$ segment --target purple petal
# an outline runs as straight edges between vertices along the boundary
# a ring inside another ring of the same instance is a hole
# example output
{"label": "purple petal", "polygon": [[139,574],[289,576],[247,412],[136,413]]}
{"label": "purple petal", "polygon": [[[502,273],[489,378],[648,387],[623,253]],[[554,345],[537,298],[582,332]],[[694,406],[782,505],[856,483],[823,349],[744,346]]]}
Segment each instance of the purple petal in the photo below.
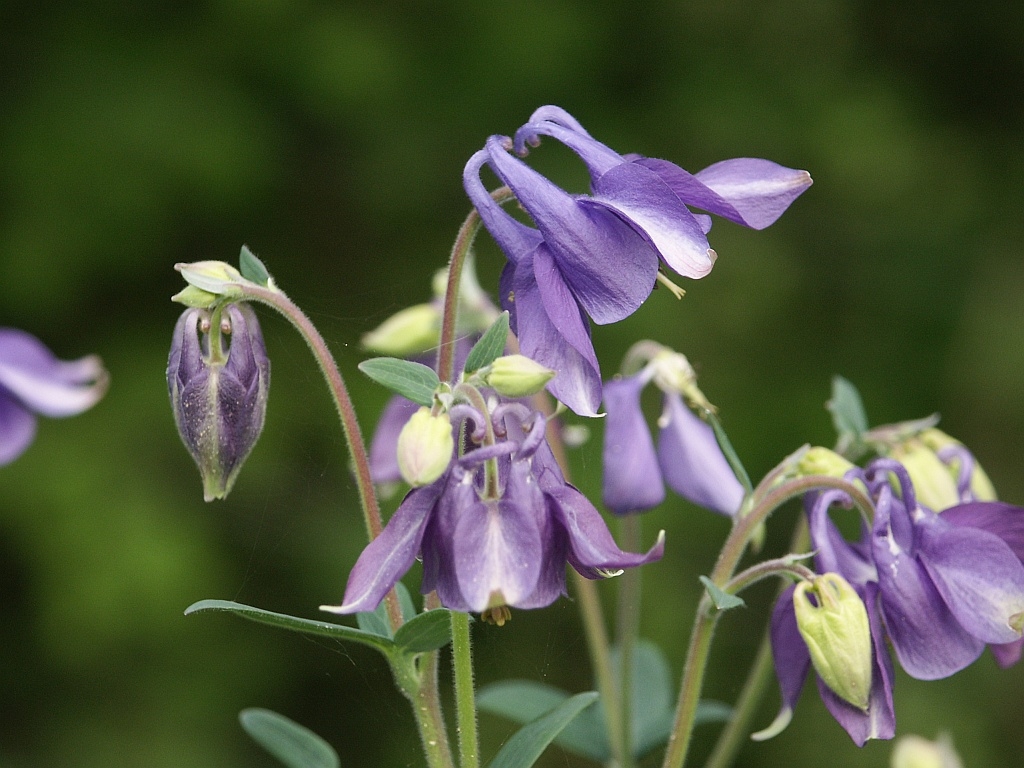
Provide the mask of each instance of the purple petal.
{"label": "purple petal", "polygon": [[[598,363],[590,339],[586,320],[575,303],[562,303],[557,298],[550,301],[556,317],[550,317],[538,284],[540,275],[548,284],[548,295],[556,295],[565,286],[550,269],[550,260],[546,259],[548,270],[535,270],[532,257],[523,259],[517,267],[513,281],[514,303],[516,311],[518,337],[522,354],[558,372],[547,386],[549,392],[576,413],[583,416],[595,416],[600,405],[602,388]],[[562,293],[563,301],[568,302],[572,298]],[[546,251],[542,245],[534,254]]]}
{"label": "purple petal", "polygon": [[602,209],[580,205],[574,198],[505,150],[503,137],[492,136],[487,143],[493,169],[501,181],[510,187],[541,233],[573,294],[590,317],[599,324],[616,322],[633,313],[646,299],[653,288],[658,266],[657,255],[644,240],[614,214]]}
{"label": "purple petal", "polygon": [[464,188],[486,227],[507,257],[513,263],[518,261],[521,255],[531,252],[542,240],[540,233],[515,219],[496,203],[481,181],[480,174],[482,167],[490,161],[490,153],[486,150],[480,150],[472,156],[465,167],[463,177]]}
{"label": "purple petal", "polygon": [[546,121],[560,125],[588,137],[590,135],[576,119],[562,108],[554,105],[546,105],[539,108],[533,112],[529,119],[528,123],[534,123]]}
{"label": "purple petal", "polygon": [[872,538],[872,551],[877,568],[883,615],[888,632],[901,665],[914,678],[927,680],[947,677],[972,663],[984,650],[984,643],[967,632],[956,619],[935,587],[925,568],[897,544],[891,533],[889,522],[890,509],[895,509],[897,514],[904,514],[902,505],[878,503]]}
{"label": "purple petal", "polygon": [[1008,668],[1019,662],[1024,648],[1024,639],[1005,644],[989,645],[990,649],[998,664],[1002,668]]}
{"label": "purple petal", "polygon": [[513,143],[515,151],[521,154],[525,152],[525,143],[535,144],[539,142],[541,134],[551,136],[573,150],[587,166],[592,179],[595,180],[612,168],[626,162],[625,158],[602,143],[595,140],[570,116],[563,112],[561,115],[551,115],[557,119],[544,121],[540,120],[532,120],[517,131]]}
{"label": "purple petal", "polygon": [[680,275],[696,279],[706,276],[711,270],[717,256],[710,246],[701,225],[672,189],[654,172],[638,164],[622,163],[598,178],[594,185],[594,196],[591,201],[581,200],[581,204],[600,205],[616,213],[629,223],[638,234],[645,239],[667,265]]}
{"label": "purple petal", "polygon": [[776,676],[779,683],[782,701],[782,716],[794,710],[811,664],[810,655],[798,628],[793,603],[794,586],[790,586],[778,597],[772,612],[770,627],[771,646]]}
{"label": "purple petal", "polygon": [[604,386],[604,401],[607,414],[603,450],[603,500],[606,506],[618,515],[652,508],[664,501],[665,493],[652,438],[640,407],[640,394],[646,382],[637,376],[606,382]]}
{"label": "purple petal", "polygon": [[987,643],[999,644],[1013,642],[1021,638],[1021,632],[1011,626],[1011,620],[1024,612],[1024,566],[1006,543],[994,534],[976,528],[956,526],[931,513],[927,513],[919,523],[919,558],[939,593],[961,626],[975,637]]}
{"label": "purple petal", "polygon": [[385,483],[400,482],[401,476],[397,459],[397,442],[399,433],[411,416],[418,409],[418,405],[400,396],[394,396],[388,401],[377,425],[370,445],[370,470],[373,483]]}
{"label": "purple petal", "polygon": [[941,511],[940,518],[957,526],[966,526],[984,530],[997,536],[1009,546],[1020,560],[1024,560],[1024,508],[1001,502],[989,502],[980,501],[961,504]]}
{"label": "purple petal", "polygon": [[885,636],[877,606],[878,594],[877,585],[872,583],[858,590],[867,607],[873,647],[872,682],[867,711],[862,711],[839,697],[818,677],[817,683],[821,698],[833,716],[858,746],[863,746],[870,739],[891,739],[895,734],[895,715],[893,701],[893,682],[894,672],[891,659],[885,646]]}
{"label": "purple petal", "polygon": [[846,541],[828,514],[828,508],[839,500],[848,498],[842,491],[825,491],[815,496],[808,517],[812,543],[817,553],[815,557],[816,570],[820,573],[834,572],[843,576],[847,581],[856,586],[862,586],[871,581],[877,581],[877,573],[864,542],[869,542],[869,533],[861,521],[862,541],[855,544]]}
{"label": "purple petal", "polygon": [[350,574],[341,606],[321,606],[322,610],[343,614],[374,610],[386,594],[412,565],[420,548],[422,538],[433,509],[447,482],[447,476],[430,485],[414,489],[408,494],[381,533],[363,550]]}
{"label": "purple petal", "polygon": [[660,559],[664,550],[664,537],[660,534],[656,543],[647,553],[639,554],[624,552],[616,545],[601,515],[585,496],[572,486],[567,484],[546,492],[552,513],[564,528],[569,538],[569,563],[582,575],[590,579],[606,577],[607,572],[641,565]]}
{"label": "purple petal", "polygon": [[36,432],[36,417],[0,389],[0,467],[10,463],[25,451],[34,439]]}
{"label": "purple petal", "polygon": [[541,568],[543,549],[536,509],[506,499],[480,501],[463,510],[456,525],[454,547],[455,567],[461,592],[472,611],[483,612],[497,597],[501,604],[516,606],[530,596],[536,588]]}
{"label": "purple petal", "polygon": [[812,179],[806,171],[790,169],[768,160],[755,158],[737,158],[716,163],[697,173],[696,177],[715,193],[732,205],[741,217],[740,223],[755,229],[763,229],[776,221],[792,202],[812,184]]}
{"label": "purple petal", "polygon": [[0,390],[5,390],[29,409],[49,417],[63,417],[78,414],[91,407],[102,398],[106,390],[106,377],[98,357],[90,356],[68,362],[59,361],[46,346],[29,334],[13,328],[0,328]]}
{"label": "purple petal", "polygon": [[658,452],[662,473],[668,486],[685,498],[708,509],[727,515],[735,514],[743,501],[744,491],[724,456],[711,427],[690,411],[683,403],[679,393],[667,392],[666,397],[666,421],[660,432]]}

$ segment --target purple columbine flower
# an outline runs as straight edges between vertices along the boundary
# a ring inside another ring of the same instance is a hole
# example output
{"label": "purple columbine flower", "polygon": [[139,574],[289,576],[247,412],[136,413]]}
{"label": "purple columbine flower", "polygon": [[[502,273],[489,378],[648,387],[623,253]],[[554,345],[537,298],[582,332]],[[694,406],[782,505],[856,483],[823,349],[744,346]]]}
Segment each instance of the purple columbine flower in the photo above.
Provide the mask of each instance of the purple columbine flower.
{"label": "purple columbine flower", "polygon": [[206,310],[188,308],[181,314],[175,327],[168,364],[167,379],[174,417],[181,438],[197,464],[203,480],[205,501],[226,497],[263,428],[269,383],[270,365],[255,312],[245,303],[227,305],[220,316],[218,327],[211,327],[211,314]]}
{"label": "purple columbine flower", "polygon": [[[362,553],[350,575],[342,605],[322,608],[339,614],[373,610],[419,555],[424,563],[422,591],[436,590],[443,605],[454,610],[481,612],[503,607],[536,608],[548,605],[565,592],[566,562],[587,578],[602,578],[619,570],[659,559],[663,552],[663,537],[645,554],[624,553],[615,544],[601,516],[589,501],[563,478],[544,439],[545,417],[515,402],[495,407],[492,419],[503,440],[470,450],[454,461],[446,474],[433,484],[410,491],[381,534]],[[483,424],[484,417],[465,406],[455,406],[452,414],[468,414],[471,425]],[[488,488],[484,466],[489,461],[498,468],[497,488]]]}
{"label": "purple columbine flower", "polygon": [[[667,351],[655,357],[638,375],[608,381],[604,386],[604,402],[607,413],[603,451],[603,501],[609,509],[620,515],[652,508],[664,501],[666,484],[679,495],[696,504],[722,514],[733,515],[740,509],[745,493],[723,453],[712,428],[685,405],[678,388],[673,386],[680,376],[660,376],[659,370],[678,372],[682,366],[687,372],[681,385],[684,390],[695,391],[692,369],[682,356]],[[653,380],[664,393],[664,409],[659,421],[660,433],[656,450],[641,408],[640,398],[643,388]]]}
{"label": "purple columbine flower", "polygon": [[[768,227],[811,182],[807,172],[790,170],[769,161],[745,158],[717,163],[694,176],[669,162],[619,154],[594,139],[565,111],[552,106],[540,108],[512,139],[493,135],[466,165],[463,185],[483,221],[509,260],[501,279],[501,305],[509,311],[524,354],[559,373],[548,389],[576,413],[594,416],[601,399],[600,372],[590,338],[588,318],[601,325],[625,319],[641,305],[652,291],[661,261],[684,277],[699,278],[709,273],[717,256],[706,240],[711,218],[693,214],[687,206],[697,207],[754,228]],[[510,153],[527,154],[527,144],[536,144],[542,134],[552,136],[577,153],[590,170],[593,195],[570,195]],[[493,201],[480,180],[480,170],[487,164],[503,184],[509,187],[535,224],[535,229],[519,222]]]}
{"label": "purple columbine flower", "polygon": [[65,417],[81,413],[96,404],[107,391],[108,377],[98,356],[89,356],[73,361],[61,361],[40,341],[26,332],[12,328],[0,328],[0,466],[10,463],[20,456],[32,442],[36,433],[36,416]]}

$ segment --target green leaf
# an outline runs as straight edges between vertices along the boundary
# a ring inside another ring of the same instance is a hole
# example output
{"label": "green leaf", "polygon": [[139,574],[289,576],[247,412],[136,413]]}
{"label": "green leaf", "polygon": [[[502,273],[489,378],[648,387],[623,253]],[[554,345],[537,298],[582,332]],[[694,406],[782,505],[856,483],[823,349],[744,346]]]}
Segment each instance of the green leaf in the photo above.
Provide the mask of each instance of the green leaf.
{"label": "green leaf", "polygon": [[737,596],[726,592],[713,583],[710,579],[705,576],[699,576],[700,580],[704,585],[709,595],[717,608],[722,611],[740,607],[745,607],[745,602]]}
{"label": "green leaf", "polygon": [[432,651],[447,645],[451,640],[451,611],[439,608],[431,610],[417,616],[400,627],[394,636],[394,642],[405,651],[416,653]]}
{"label": "green leaf", "polygon": [[744,488],[747,495],[752,494],[753,486],[747,472],[719,420],[714,412],[705,409],[704,413],[715,434],[717,442],[736,477]]}
{"label": "green leaf", "polygon": [[263,286],[269,285],[270,275],[262,261],[251,252],[246,245],[242,245],[239,262],[241,275],[251,281]]}
{"label": "green leaf", "polygon": [[547,747],[555,738],[577,715],[596,701],[598,697],[597,692],[586,692],[573,696],[522,728],[507,741],[496,756],[489,764],[489,768],[530,768]]}
{"label": "green leaf", "polygon": [[[382,601],[373,612],[360,612],[356,614],[357,624],[361,630],[389,639],[393,638],[390,621],[388,614],[386,601]],[[400,580],[395,586],[401,610],[403,621],[407,622],[412,620],[417,614],[415,606],[407,589]]]}
{"label": "green leaf", "polygon": [[857,452],[857,448],[862,442],[863,435],[868,429],[868,421],[861,397],[857,389],[851,382],[840,376],[835,376],[832,381],[832,397],[825,405],[831,414],[838,437],[836,451],[844,455]]}
{"label": "green leaf", "polygon": [[423,364],[402,360],[395,358],[382,357],[366,360],[359,364],[358,368],[372,379],[395,392],[420,405],[428,407],[432,405],[434,393],[440,383],[436,371]]}
{"label": "green leaf", "polygon": [[338,768],[339,760],[335,750],[320,737],[308,729],[281,715],[267,709],[251,708],[242,711],[239,715],[240,724],[252,738],[289,768]]}
{"label": "green leaf", "polygon": [[509,329],[509,313],[505,310],[475,344],[468,355],[465,366],[465,372],[471,373],[489,365],[504,353]]}
{"label": "green leaf", "polygon": [[[521,724],[532,722],[570,698],[569,692],[546,684],[525,680],[507,680],[485,686],[477,692],[477,706],[479,710],[502,716]],[[606,763],[611,756],[602,712],[599,704],[585,710],[554,739],[556,744],[566,750],[600,763]]]}
{"label": "green leaf", "polygon": [[640,758],[656,747],[666,742],[673,724],[675,707],[672,672],[668,663],[658,646],[649,641],[639,640],[634,650],[632,682],[631,743],[634,757]]}
{"label": "green leaf", "polygon": [[366,631],[332,623],[300,618],[273,612],[226,600],[202,600],[186,608],[185,615],[203,612],[216,611],[228,612],[255,622],[292,631],[362,644],[376,649],[387,655],[393,654],[396,649],[395,643],[385,637]]}

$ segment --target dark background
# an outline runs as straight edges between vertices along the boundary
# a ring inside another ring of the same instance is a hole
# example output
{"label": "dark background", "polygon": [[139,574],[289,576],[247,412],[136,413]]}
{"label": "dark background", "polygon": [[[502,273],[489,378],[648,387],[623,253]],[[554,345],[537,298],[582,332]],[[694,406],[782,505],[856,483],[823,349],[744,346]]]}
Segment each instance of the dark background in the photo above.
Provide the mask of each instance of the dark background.
{"label": "dark background", "polygon": [[[284,0],[122,3],[8,0],[0,5],[0,323],[33,331],[65,359],[97,351],[112,373],[111,391],[93,411],[64,423],[45,422],[30,452],[0,472],[0,761],[3,766],[272,766],[240,730],[235,713],[244,706],[267,706],[311,726],[337,747],[344,767],[420,765],[412,719],[381,661],[367,650],[305,639],[214,614],[183,619],[182,609],[202,597],[226,598],[315,618],[320,603],[336,603],[365,538],[342,439],[314,364],[285,320],[261,313],[274,369],[266,430],[228,502],[204,504],[197,474],[175,433],[163,378],[182,261],[235,258],[246,242],[328,337],[369,432],[387,395],[357,373],[359,336],[408,303],[424,301],[468,207],[461,186],[462,165],[490,134],[512,132],[542,103],[562,105],[612,148],[670,159],[693,171],[730,156],[757,156],[811,171],[816,183],[773,228],[757,234],[718,220],[711,234],[719,264],[678,303],[661,290],[629,321],[593,332],[608,376],[633,340],[651,337],[689,354],[749,470],[758,477],[800,444],[833,442],[825,403],[833,373],[859,385],[874,424],[942,412],[944,429],[970,444],[1006,500],[1024,502],[1018,447],[1024,431],[1022,207],[1024,159],[1024,5],[1011,3],[789,1],[780,3],[702,2],[288,2]],[[952,735],[968,766],[1018,766],[1024,753],[1019,669],[1003,672],[988,657],[952,679],[926,684],[898,676],[898,731]],[[726,531],[725,521],[673,499],[645,522],[647,535],[668,529],[667,558],[646,571],[643,633],[663,646],[678,676],[699,585]],[[546,611],[518,612],[504,629],[476,625],[478,681],[524,676],[583,691],[589,675],[574,603],[564,599]],[[745,748],[742,766],[876,766],[886,764],[891,744],[854,747],[809,688],[789,730],[772,742]],[[721,623],[706,693],[731,701],[763,626],[771,588],[764,587]],[[578,191],[586,181],[570,154],[548,140],[531,161]],[[577,482],[591,495],[599,492],[600,423],[573,459]],[[492,290],[502,259],[485,236],[479,250],[481,276]],[[484,757],[492,756],[512,726],[484,715]],[[788,509],[770,525],[769,551],[779,551],[796,516]],[[778,701],[772,688],[758,722],[768,724]],[[544,766],[579,765],[552,749]],[[706,753],[713,728],[695,746]]]}

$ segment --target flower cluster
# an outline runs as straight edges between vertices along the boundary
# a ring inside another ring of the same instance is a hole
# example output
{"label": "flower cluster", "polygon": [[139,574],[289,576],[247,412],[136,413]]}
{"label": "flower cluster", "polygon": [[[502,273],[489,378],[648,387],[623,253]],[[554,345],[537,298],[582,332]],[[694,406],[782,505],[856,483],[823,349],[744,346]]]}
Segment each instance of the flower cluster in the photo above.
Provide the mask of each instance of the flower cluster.
{"label": "flower cluster", "polygon": [[[324,610],[343,613],[373,610],[418,556],[423,559],[423,593],[436,590],[443,605],[456,610],[482,612],[504,607],[535,608],[548,605],[564,592],[566,562],[587,578],[599,578],[661,558],[663,537],[645,554],[624,553],[615,544],[601,516],[586,497],[564,479],[545,440],[546,417],[517,402],[495,403],[486,415],[465,404],[452,408],[453,421],[463,420],[473,447],[454,457],[448,469],[435,483],[411,490],[381,533],[363,552],[352,570],[341,606],[324,606]],[[487,444],[485,424],[492,424],[497,441]]]}
{"label": "flower cluster", "polygon": [[[968,500],[938,511],[919,504],[908,470],[894,459],[876,459],[864,470],[852,469],[846,478],[864,484],[874,504],[874,519],[863,523],[859,541],[846,541],[828,514],[834,505],[850,506],[851,498],[843,491],[826,490],[808,500],[810,529],[818,572],[839,574],[855,588],[867,608],[873,644],[873,669],[869,703],[863,709],[852,705],[819,680],[819,690],[828,709],[858,745],[871,738],[891,738],[895,731],[892,691],[894,674],[885,641],[891,643],[901,667],[912,677],[926,681],[947,677],[973,663],[988,645],[1001,665],[1007,666],[1020,660],[1024,619],[1024,509],[1000,502],[975,500],[970,490],[972,468],[970,454],[961,451],[960,493]],[[809,668],[809,654],[798,633],[791,587],[778,600],[772,618],[772,646],[783,699],[783,718],[791,712]]]}
{"label": "flower cluster", "polygon": [[36,434],[36,414],[52,417],[64,417],[78,414],[92,407],[102,398],[107,389],[108,377],[98,357],[89,356],[73,361],[61,361],[40,341],[26,332],[12,328],[0,328],[0,467],[13,461],[28,448]]}

